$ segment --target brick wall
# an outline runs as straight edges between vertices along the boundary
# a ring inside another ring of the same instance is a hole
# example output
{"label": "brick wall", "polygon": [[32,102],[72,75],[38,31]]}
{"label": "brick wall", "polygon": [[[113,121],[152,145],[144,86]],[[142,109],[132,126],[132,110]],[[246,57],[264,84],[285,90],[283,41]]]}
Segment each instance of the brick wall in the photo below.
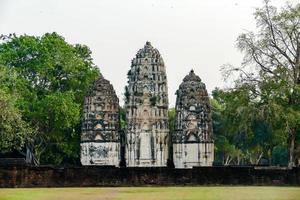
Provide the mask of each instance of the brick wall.
{"label": "brick wall", "polygon": [[148,168],[125,168],[103,167],[90,166],[86,167],[68,167],[64,168],[46,167],[14,166],[0,166],[0,187],[54,187],[105,186],[140,186],[151,185],[162,186],[185,185],[300,185],[300,168],[287,169],[244,167],[199,167],[191,169]]}

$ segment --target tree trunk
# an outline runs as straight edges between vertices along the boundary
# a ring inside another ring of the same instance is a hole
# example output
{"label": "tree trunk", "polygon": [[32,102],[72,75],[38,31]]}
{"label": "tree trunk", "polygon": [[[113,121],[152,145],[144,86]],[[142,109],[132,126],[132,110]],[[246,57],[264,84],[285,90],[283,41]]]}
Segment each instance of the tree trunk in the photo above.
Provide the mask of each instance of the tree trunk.
{"label": "tree trunk", "polygon": [[228,155],[225,160],[225,161],[224,165],[227,166],[229,165],[232,159],[229,155]]}
{"label": "tree trunk", "polygon": [[294,128],[293,127],[290,131],[288,140],[289,148],[289,162],[288,167],[293,168],[291,167],[295,167],[295,145],[296,129]]}
{"label": "tree trunk", "polygon": [[255,163],[257,166],[259,164],[261,159],[263,155],[263,152],[261,152],[257,159]]}

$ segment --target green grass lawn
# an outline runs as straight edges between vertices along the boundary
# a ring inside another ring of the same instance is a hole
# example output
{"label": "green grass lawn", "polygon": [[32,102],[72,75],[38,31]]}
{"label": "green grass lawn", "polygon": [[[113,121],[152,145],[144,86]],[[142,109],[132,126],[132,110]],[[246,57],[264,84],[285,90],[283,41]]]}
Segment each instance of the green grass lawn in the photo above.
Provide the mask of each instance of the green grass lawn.
{"label": "green grass lawn", "polygon": [[300,200],[300,187],[118,187],[114,188],[49,188],[27,189],[0,189],[0,200],[79,200],[153,200],[209,200]]}

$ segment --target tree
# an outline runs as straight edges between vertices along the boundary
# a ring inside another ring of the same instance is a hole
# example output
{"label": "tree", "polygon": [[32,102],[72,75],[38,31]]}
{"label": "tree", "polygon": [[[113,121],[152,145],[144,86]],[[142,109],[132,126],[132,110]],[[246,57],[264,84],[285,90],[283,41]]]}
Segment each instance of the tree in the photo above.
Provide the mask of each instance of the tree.
{"label": "tree", "polygon": [[77,124],[80,124],[80,115],[81,105],[75,102],[75,97],[74,92],[57,92],[48,95],[36,103],[35,107],[37,112],[33,113],[32,120],[36,122],[36,124],[39,128],[43,130],[43,137],[39,138],[39,143],[36,143],[35,147],[37,159],[40,160],[42,154],[45,152],[42,159],[45,163],[49,163],[53,162],[58,164],[63,162],[65,158],[72,157],[76,157],[79,153],[79,149],[74,147],[74,139],[78,144],[80,139],[75,136],[77,136],[75,128]]}
{"label": "tree", "polygon": [[124,107],[120,107],[119,109],[120,117],[120,123],[121,129],[124,129],[125,128],[126,114],[126,109]]}
{"label": "tree", "polygon": [[13,70],[9,70],[0,64],[0,111],[1,109],[0,116],[0,153],[5,153],[14,150],[18,151],[22,151],[25,145],[35,133],[34,129],[30,128],[29,124],[22,119],[22,115],[20,111],[17,107],[16,104],[18,97],[15,92],[11,87],[16,81],[16,74]]}
{"label": "tree", "polygon": [[300,30],[300,4],[293,6],[287,3],[285,7],[280,11],[269,4],[269,0],[265,0],[265,5],[261,8],[257,9],[254,15],[257,22],[258,33],[250,32],[244,33],[239,36],[237,46],[245,55],[242,66],[238,68],[227,66],[225,72],[231,74],[235,72],[239,72],[239,77],[235,82],[235,89],[245,88],[249,90],[250,100],[263,119],[267,120],[274,132],[285,132],[288,139],[289,153],[289,166],[295,166],[295,154],[297,133],[299,135],[300,119]]}
{"label": "tree", "polygon": [[252,93],[245,87],[241,88],[226,91],[216,88],[212,93],[213,98],[211,102],[213,114],[212,116],[213,120],[213,125],[216,157],[215,162],[217,163],[221,163],[225,165],[234,164],[240,165],[241,164],[250,164],[254,165],[261,164],[263,159],[265,165],[267,160],[272,165],[272,154],[275,146],[283,146],[285,137],[276,132],[273,131],[270,123],[264,117],[256,101],[252,100],[250,94]]}
{"label": "tree", "polygon": [[169,123],[169,127],[170,135],[172,135],[174,133],[175,129],[176,112],[175,108],[170,108],[168,111],[168,116],[169,120],[168,118]]}
{"label": "tree", "polygon": [[22,119],[38,132],[32,139],[32,144],[37,159],[40,163],[49,164],[77,163],[79,159],[79,146],[81,126],[80,122],[81,108],[85,96],[92,83],[99,75],[99,71],[92,61],[91,52],[88,47],[79,44],[73,45],[67,43],[64,38],[56,33],[47,33],[41,37],[38,37],[25,35],[17,36],[13,34],[1,37],[2,43],[0,43],[0,64],[4,65],[7,70],[12,70],[17,74],[17,79],[7,86],[19,96],[16,102],[16,105],[22,115]]}
{"label": "tree", "polygon": [[275,166],[276,165],[285,166],[288,161],[288,152],[286,147],[284,146],[283,146],[277,145],[279,146],[275,146],[273,149],[272,159]]}
{"label": "tree", "polygon": [[175,132],[175,127],[176,113],[176,109],[174,108],[169,108],[168,113],[168,117],[169,133],[168,143],[169,149],[169,153],[168,157],[169,157],[167,161],[167,166],[171,168],[174,168],[173,155],[173,147],[172,138]]}
{"label": "tree", "polygon": [[9,152],[13,150],[21,151],[25,145],[26,142],[29,141],[32,136],[34,136],[34,130],[30,128],[30,127],[26,122],[22,120],[21,114],[15,104],[16,100],[14,97],[0,89],[0,111],[1,109],[0,116],[0,153],[4,153]]}

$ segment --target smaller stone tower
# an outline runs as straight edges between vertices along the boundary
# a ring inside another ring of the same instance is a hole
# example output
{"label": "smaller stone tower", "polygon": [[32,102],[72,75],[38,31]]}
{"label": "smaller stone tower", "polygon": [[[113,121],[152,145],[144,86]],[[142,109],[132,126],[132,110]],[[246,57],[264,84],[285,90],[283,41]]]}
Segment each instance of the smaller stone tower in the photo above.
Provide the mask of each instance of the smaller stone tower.
{"label": "smaller stone tower", "polygon": [[88,95],[85,98],[83,116],[82,126],[81,145],[81,161],[82,165],[110,165],[119,166],[120,158],[120,144],[119,129],[120,125],[119,118],[119,101],[116,95],[113,87],[108,80],[107,80],[101,75],[98,80],[95,81],[93,86],[90,90]]}
{"label": "smaller stone tower", "polygon": [[176,102],[176,111],[175,132],[172,137],[173,147],[173,159],[175,168],[191,168],[195,166],[211,166],[214,158],[214,146],[212,138],[213,133],[212,128],[212,119],[211,108],[206,88],[204,83],[202,83],[200,77],[195,74],[192,69],[189,74],[184,78],[176,93],[177,97]]}

